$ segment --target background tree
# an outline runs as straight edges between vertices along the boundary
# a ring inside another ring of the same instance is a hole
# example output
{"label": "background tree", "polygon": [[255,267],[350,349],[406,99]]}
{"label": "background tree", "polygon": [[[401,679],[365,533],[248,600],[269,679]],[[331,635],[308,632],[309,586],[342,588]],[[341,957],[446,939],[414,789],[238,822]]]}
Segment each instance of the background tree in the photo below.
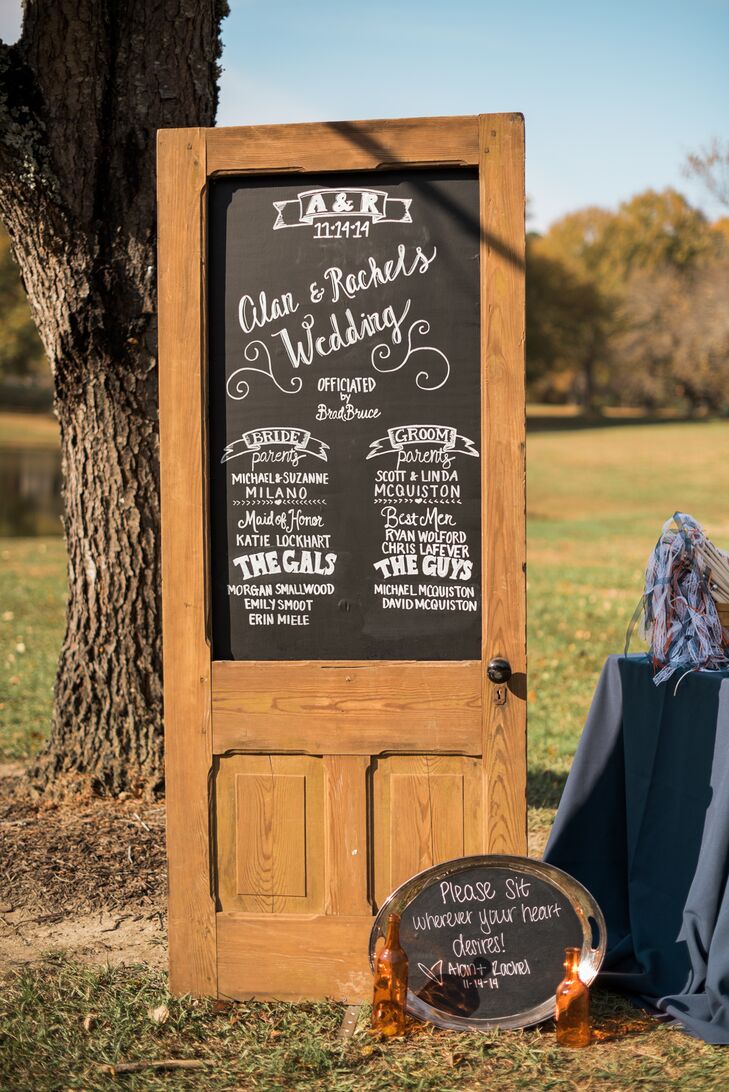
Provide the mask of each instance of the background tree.
{"label": "background tree", "polygon": [[729,208],[729,141],[721,141],[715,138],[707,146],[694,153],[689,154],[685,166],[686,176],[695,178],[702,182],[705,188],[714,199],[725,208]]}
{"label": "background tree", "polygon": [[66,772],[87,774],[98,789],[115,792],[142,784],[156,786],[162,778],[157,401],[155,302],[155,133],[161,127],[212,125],[215,119],[221,19],[228,13],[224,0],[52,0],[25,0],[22,36],[16,45],[0,45],[0,207],[54,376],[56,413],[60,424],[64,481],[64,526],[69,558],[69,604],[55,690],[51,740],[34,773],[42,781]]}
{"label": "background tree", "polygon": [[553,225],[544,237],[542,245],[544,253],[564,263],[577,274],[592,279],[599,291],[621,294],[628,276],[641,270],[652,271],[670,269],[686,272],[714,259],[719,254],[716,235],[703,213],[692,207],[683,195],[670,188],[660,192],[647,190],[622,203],[615,213],[593,207],[568,214]]}
{"label": "background tree", "polygon": [[612,383],[623,403],[642,406],[651,411],[671,407],[689,414],[729,413],[729,309],[726,302],[729,297],[729,251],[728,247],[725,256],[687,278],[675,270],[665,269],[659,273],[640,273],[631,278],[621,310],[620,327],[611,341]]}
{"label": "background tree", "polygon": [[[723,284],[728,239],[721,222],[714,226],[677,191],[670,189],[659,192],[648,190],[623,203],[616,212],[591,207],[569,214],[554,224],[543,237],[532,240],[527,252],[528,341],[527,346],[531,394],[544,397],[560,389],[590,408],[609,403],[639,405],[649,410],[667,406],[693,411],[722,409],[727,403],[720,395],[720,378],[729,361],[723,349],[723,323],[717,311],[726,310],[712,284]],[[704,318],[702,332],[695,328],[698,314]]]}
{"label": "background tree", "polygon": [[531,398],[536,401],[557,402],[574,401],[590,411],[596,407],[598,378],[596,371],[605,355],[605,340],[610,330],[612,318],[612,300],[601,292],[593,278],[580,274],[563,261],[544,252],[544,242],[539,236],[530,236],[527,241],[526,312],[527,374]]}
{"label": "background tree", "polygon": [[9,378],[17,379],[32,376],[42,376],[48,369],[43,347],[31,317],[26,296],[19,278],[17,266],[13,258],[8,237],[0,224],[0,382]]}

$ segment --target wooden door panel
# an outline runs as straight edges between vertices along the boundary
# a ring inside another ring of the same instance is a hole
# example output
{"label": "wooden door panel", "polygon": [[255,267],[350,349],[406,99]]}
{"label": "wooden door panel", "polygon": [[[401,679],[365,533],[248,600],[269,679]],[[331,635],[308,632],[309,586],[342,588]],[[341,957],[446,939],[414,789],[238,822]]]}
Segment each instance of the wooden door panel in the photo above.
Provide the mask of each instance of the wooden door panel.
{"label": "wooden door panel", "polygon": [[324,757],[326,802],[325,807],[325,914],[371,914],[371,906],[368,897],[367,777],[370,761],[369,757],[332,755]]}
{"label": "wooden door panel", "polygon": [[237,894],[243,896],[279,896],[306,897],[306,776],[302,774],[263,774],[239,773],[235,777],[236,862]]}
{"label": "wooden door panel", "polygon": [[393,756],[377,760],[373,771],[372,816],[375,901],[378,907],[397,886],[416,873],[441,861],[483,851],[482,810],[482,765],[480,759],[450,756]]}
{"label": "wooden door panel", "polygon": [[322,761],[308,756],[268,755],[233,755],[220,760],[216,778],[216,803],[218,899],[221,909],[258,912],[265,914],[322,912],[324,897],[324,771]]}
{"label": "wooden door panel", "polygon": [[363,661],[353,662],[296,662],[214,661],[212,665],[212,723],[214,752],[222,754],[229,750],[306,752],[314,754],[350,754],[371,755],[389,751],[454,753],[477,755],[482,753],[482,701],[483,675],[480,661],[410,662]]}
{"label": "wooden door panel", "polygon": [[227,755],[219,760],[215,781],[218,902],[220,910],[270,914],[288,913],[371,914],[368,896],[367,787],[368,759],[361,756],[238,755]]}
{"label": "wooden door panel", "polygon": [[218,990],[220,996],[244,1000],[254,997],[294,1001],[328,998],[348,1003],[359,1003],[371,1000],[372,980],[368,959],[369,937],[372,924],[371,916],[249,916],[232,913],[218,913],[217,919],[218,961]]}

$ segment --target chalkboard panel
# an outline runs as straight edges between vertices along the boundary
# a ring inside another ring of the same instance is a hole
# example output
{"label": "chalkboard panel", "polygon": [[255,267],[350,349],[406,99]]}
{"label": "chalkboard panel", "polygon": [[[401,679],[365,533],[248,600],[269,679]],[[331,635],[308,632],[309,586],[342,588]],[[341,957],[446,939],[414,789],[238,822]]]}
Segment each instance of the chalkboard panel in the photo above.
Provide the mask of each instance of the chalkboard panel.
{"label": "chalkboard panel", "polygon": [[[445,1027],[458,1028],[498,1026],[514,1028],[540,1022],[553,1014],[555,990],[564,975],[564,948],[577,947],[582,950],[580,975],[588,984],[596,974],[605,952],[605,919],[593,898],[576,880],[554,867],[526,858],[493,855],[460,859],[436,866],[407,881],[382,905],[371,934],[371,958],[391,912],[401,914],[401,941],[409,960],[408,1009],[415,1015]],[[593,949],[593,922],[599,940]]]}
{"label": "chalkboard panel", "polygon": [[479,224],[478,176],[474,169],[428,169],[419,171],[225,179],[212,182],[209,201],[209,358],[212,620],[214,659],[479,659],[481,654],[481,485]]}

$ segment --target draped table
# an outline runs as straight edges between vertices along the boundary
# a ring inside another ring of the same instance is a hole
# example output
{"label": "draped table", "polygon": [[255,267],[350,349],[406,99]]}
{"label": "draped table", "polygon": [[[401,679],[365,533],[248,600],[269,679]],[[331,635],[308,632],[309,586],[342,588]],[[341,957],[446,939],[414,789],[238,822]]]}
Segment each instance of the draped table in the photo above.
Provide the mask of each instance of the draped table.
{"label": "draped table", "polygon": [[608,929],[607,953],[598,982],[649,1003],[709,1043],[729,1043],[729,670],[676,675],[656,688],[647,655],[611,656],[604,666],[545,852],[545,860],[573,875],[593,893],[604,913]]}

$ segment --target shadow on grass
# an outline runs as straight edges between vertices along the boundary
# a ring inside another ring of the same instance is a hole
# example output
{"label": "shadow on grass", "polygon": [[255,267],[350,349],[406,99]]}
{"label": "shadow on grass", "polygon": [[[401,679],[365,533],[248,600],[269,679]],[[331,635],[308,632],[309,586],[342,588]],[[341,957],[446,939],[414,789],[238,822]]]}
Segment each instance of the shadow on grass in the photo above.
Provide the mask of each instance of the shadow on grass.
{"label": "shadow on grass", "polygon": [[535,414],[530,413],[527,418],[527,429],[528,433],[620,428],[625,426],[670,425],[707,423],[720,418],[680,416],[628,415],[605,416],[601,415]]}
{"label": "shadow on grass", "polygon": [[559,773],[549,769],[541,769],[529,768],[527,776],[527,799],[531,808],[551,808],[556,809],[559,804],[567,777],[567,772]]}

